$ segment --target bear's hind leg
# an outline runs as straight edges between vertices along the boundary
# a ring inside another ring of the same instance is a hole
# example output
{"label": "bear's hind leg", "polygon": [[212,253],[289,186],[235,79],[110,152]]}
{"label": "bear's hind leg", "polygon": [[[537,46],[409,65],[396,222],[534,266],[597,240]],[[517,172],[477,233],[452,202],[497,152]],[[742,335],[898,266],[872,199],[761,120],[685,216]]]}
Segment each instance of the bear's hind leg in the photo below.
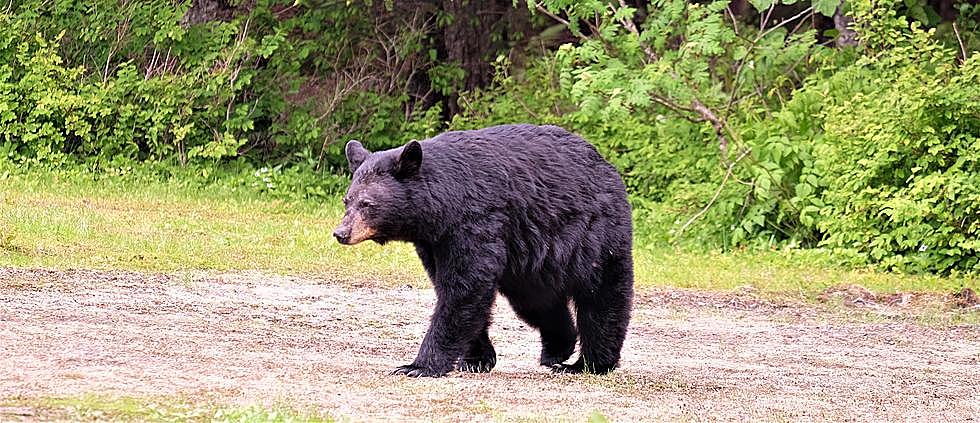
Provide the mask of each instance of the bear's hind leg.
{"label": "bear's hind leg", "polygon": [[542,344],[542,349],[540,357],[540,364],[549,367],[562,363],[570,357],[574,350],[577,337],[577,332],[568,307],[566,303],[556,300],[551,306],[540,309],[522,304],[518,301],[511,302],[513,308],[518,316],[531,326],[539,330]]}
{"label": "bear's hind leg", "polygon": [[581,350],[579,359],[571,365],[560,364],[553,367],[553,371],[567,373],[585,373],[603,374],[611,372],[618,366],[622,347],[630,318],[633,289],[632,259],[628,254],[624,256],[610,259],[603,268],[600,285],[597,290],[582,290],[573,295],[577,312],[577,324],[580,332]]}
{"label": "bear's hind leg", "polygon": [[540,328],[542,344],[542,350],[539,364],[550,367],[563,362],[569,358],[574,350],[578,335],[569,310],[565,303],[557,306],[547,314]]}
{"label": "bear's hind leg", "polygon": [[461,358],[457,370],[478,373],[485,373],[491,371],[496,362],[496,354],[493,346],[488,334],[488,328],[484,328],[481,334],[472,340],[467,352]]}

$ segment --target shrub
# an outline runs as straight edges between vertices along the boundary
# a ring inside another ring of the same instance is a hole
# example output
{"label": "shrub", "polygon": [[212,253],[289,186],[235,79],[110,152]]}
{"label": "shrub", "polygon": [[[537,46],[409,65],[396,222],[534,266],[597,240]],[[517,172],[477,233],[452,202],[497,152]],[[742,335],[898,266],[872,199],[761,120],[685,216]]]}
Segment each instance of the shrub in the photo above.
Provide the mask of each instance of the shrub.
{"label": "shrub", "polygon": [[960,65],[954,52],[934,40],[932,32],[923,30],[887,10],[859,7],[859,21],[866,34],[895,34],[888,37],[868,36],[868,47],[877,53],[844,70],[842,74],[867,78],[867,83],[847,101],[839,101],[827,107],[823,114],[826,133],[818,147],[816,169],[828,184],[821,197],[827,205],[821,209],[817,226],[827,234],[823,244],[864,261],[879,264],[887,268],[913,272],[980,271],[980,133],[980,56],[974,54]]}

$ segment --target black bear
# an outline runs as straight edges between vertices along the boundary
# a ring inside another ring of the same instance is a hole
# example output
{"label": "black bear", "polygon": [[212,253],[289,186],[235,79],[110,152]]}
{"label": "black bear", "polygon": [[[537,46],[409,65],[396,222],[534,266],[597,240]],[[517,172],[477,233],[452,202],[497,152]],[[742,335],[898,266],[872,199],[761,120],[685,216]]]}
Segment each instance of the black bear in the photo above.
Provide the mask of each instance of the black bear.
{"label": "black bear", "polygon": [[[496,354],[487,332],[497,291],[505,297],[522,320],[540,331],[542,346],[540,363],[558,372],[606,373],[617,367],[630,316],[633,290],[632,237],[631,213],[624,184],[615,168],[603,159],[593,145],[557,126],[504,125],[477,130],[448,132],[420,142],[414,140],[399,148],[371,153],[355,140],[346,145],[346,155],[354,177],[344,199],[346,212],[334,235],[340,243],[352,245],[367,240],[412,242],[433,284],[437,300],[430,326],[414,362],[397,368],[392,374],[439,377],[453,370],[488,372],[496,365]],[[580,357],[573,364],[564,364],[573,352],[577,336],[580,340]],[[568,302],[573,302],[576,316],[574,322]]]}

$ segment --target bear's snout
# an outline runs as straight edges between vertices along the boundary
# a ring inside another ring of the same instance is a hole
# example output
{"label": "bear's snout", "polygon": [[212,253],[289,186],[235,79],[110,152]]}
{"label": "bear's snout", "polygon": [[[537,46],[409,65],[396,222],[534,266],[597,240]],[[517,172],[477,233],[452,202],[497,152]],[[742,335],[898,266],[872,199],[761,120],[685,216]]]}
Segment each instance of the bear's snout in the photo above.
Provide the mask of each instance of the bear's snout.
{"label": "bear's snout", "polygon": [[346,213],[339,226],[333,234],[340,244],[347,245],[354,245],[366,240],[371,239],[377,234],[377,230],[367,223],[359,212],[354,211]]}
{"label": "bear's snout", "polygon": [[337,240],[340,244],[348,245],[350,241],[350,229],[346,227],[340,226],[333,233],[333,235]]}

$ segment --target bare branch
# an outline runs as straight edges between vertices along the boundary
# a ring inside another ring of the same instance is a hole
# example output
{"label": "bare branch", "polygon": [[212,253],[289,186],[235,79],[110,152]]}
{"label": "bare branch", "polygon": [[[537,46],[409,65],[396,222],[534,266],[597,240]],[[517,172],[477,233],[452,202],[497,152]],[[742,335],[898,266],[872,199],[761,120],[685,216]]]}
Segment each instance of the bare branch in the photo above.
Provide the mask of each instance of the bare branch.
{"label": "bare branch", "polygon": [[761,33],[757,38],[757,40],[760,40],[770,33],[779,28],[799,18],[804,15],[812,12],[814,7],[810,6],[797,14],[789,18],[782,21],[778,24],[768,29]]}
{"label": "bare branch", "polygon": [[719,119],[716,114],[699,100],[695,98],[692,102],[692,107],[702,118],[710,123],[714,129],[719,142],[719,148],[724,158],[727,154],[728,148],[728,140],[725,134],[726,130],[726,126],[722,119]]}
{"label": "bare branch", "polygon": [[736,159],[727,166],[726,172],[719,186],[713,196],[705,206],[696,214],[689,219],[681,228],[678,232],[676,238],[679,239],[691,224],[704,215],[717,200],[724,187],[732,176],[736,164],[748,155],[751,151],[751,149],[745,149]]}
{"label": "bare branch", "polygon": [[[653,62],[659,60],[658,56],[649,45],[640,41],[640,33],[634,22],[630,19],[621,19],[620,22],[626,29],[636,36],[638,41],[642,47],[649,61]],[[619,5],[623,8],[629,7],[625,4],[625,0],[619,0]]]}
{"label": "bare branch", "polygon": [[650,95],[653,101],[666,107],[685,118],[694,122],[701,122],[702,120],[693,118],[688,115],[694,114],[695,116],[698,112],[693,109],[681,106],[669,99],[654,93]]}
{"label": "bare branch", "polygon": [[534,4],[536,9],[541,12],[550,17],[556,21],[564,25],[576,36],[586,42],[589,39],[585,35],[578,31],[573,29],[569,21],[553,13],[539,3],[535,2]]}
{"label": "bare branch", "polygon": [[967,52],[955,21],[952,24],[953,30],[959,44],[962,56],[962,62],[960,63],[965,63],[967,56]]}
{"label": "bare branch", "polygon": [[759,30],[762,31],[764,30],[767,24],[776,5],[775,1],[770,7],[760,22],[760,26]]}
{"label": "bare branch", "polygon": [[733,32],[737,37],[740,36],[738,32],[738,26],[734,14],[730,8],[730,3],[725,9],[726,15],[731,19],[732,23]]}

